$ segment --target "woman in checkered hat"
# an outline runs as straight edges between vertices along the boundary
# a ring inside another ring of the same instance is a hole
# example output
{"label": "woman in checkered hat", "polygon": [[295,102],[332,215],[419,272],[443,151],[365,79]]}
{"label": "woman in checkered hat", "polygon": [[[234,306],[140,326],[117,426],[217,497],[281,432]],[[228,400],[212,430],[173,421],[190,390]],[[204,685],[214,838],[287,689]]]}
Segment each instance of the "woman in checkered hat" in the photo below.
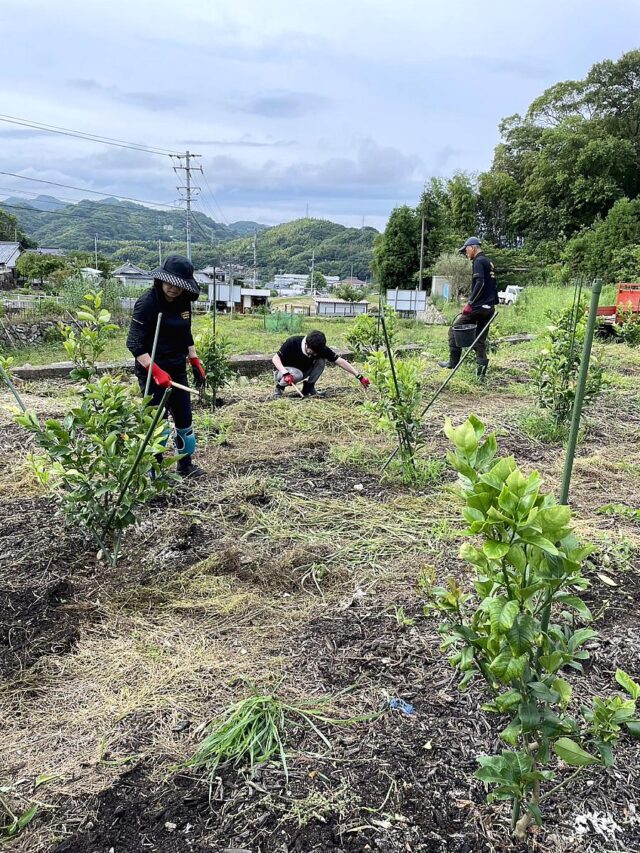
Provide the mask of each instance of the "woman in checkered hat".
{"label": "woman in checkered hat", "polygon": [[[146,384],[158,315],[162,315],[150,386],[153,404],[158,405],[166,388],[170,387],[172,380],[183,385],[188,385],[186,362],[190,363],[196,388],[205,384],[206,376],[202,363],[197,356],[191,329],[191,303],[199,297],[199,287],[193,276],[194,266],[185,256],[173,255],[167,257],[163,265],[153,272],[154,285],[136,300],[126,345],[135,357],[135,372],[143,392]],[[193,428],[190,395],[185,391],[174,388],[169,396],[167,407],[174,423],[174,442],[178,453],[182,454],[177,467],[178,474],[185,477],[201,476],[205,472],[193,464],[192,457],[196,448],[196,440]]]}

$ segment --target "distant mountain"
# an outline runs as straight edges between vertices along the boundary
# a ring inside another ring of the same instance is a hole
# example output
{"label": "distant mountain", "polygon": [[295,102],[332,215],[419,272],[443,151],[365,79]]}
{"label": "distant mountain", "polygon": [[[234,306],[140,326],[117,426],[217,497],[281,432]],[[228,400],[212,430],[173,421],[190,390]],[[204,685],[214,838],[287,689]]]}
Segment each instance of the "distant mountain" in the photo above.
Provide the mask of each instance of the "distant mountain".
{"label": "distant mountain", "polygon": [[26,206],[41,211],[55,211],[65,207],[67,203],[52,196],[44,195],[39,195],[32,199],[27,199],[15,197],[10,197],[0,202],[0,206],[5,205],[13,205],[18,208]]}
{"label": "distant mountain", "polygon": [[[253,264],[253,240],[256,233],[257,262],[263,281],[280,272],[307,273],[310,268],[312,253],[315,252],[315,269],[325,274],[346,277],[352,274],[362,279],[371,275],[372,247],[378,232],[372,228],[351,228],[326,220],[304,218],[270,228],[250,221],[221,224],[199,212],[194,212],[192,226],[192,259],[197,268],[212,264],[240,263],[249,266]],[[185,252],[185,211],[181,209],[159,210],[111,197],[68,204],[49,196],[40,196],[31,201],[15,198],[0,201],[0,208],[15,216],[22,230],[41,245],[54,246],[69,250],[93,251],[96,234],[99,252],[119,264],[128,260],[146,269],[157,266],[159,243],[163,255]]]}
{"label": "distant mountain", "polygon": [[[115,198],[82,201],[70,204],[45,195],[32,200],[12,198],[0,202],[0,207],[17,217],[20,227],[39,243],[68,249],[92,250],[96,233],[103,253],[110,254],[116,251],[124,241],[142,243],[161,240],[169,242],[184,239],[185,227],[185,211],[180,209],[155,209]],[[266,226],[256,223],[244,222],[228,225],[218,223],[201,213],[193,212],[193,242],[215,243],[263,230]]]}

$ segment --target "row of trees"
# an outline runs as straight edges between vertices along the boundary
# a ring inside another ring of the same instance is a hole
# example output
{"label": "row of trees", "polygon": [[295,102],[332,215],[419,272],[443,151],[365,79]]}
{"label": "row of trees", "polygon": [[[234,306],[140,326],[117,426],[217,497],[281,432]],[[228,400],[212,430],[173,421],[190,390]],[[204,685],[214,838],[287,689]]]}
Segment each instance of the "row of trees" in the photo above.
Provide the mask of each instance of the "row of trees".
{"label": "row of trees", "polygon": [[500,123],[501,141],[495,149],[491,170],[477,175],[459,173],[448,179],[431,179],[426,185],[417,206],[394,209],[385,232],[374,246],[374,265],[384,287],[410,286],[418,277],[422,217],[425,224],[424,269],[431,272],[440,254],[454,250],[464,238],[476,233],[494,247],[493,255],[498,267],[543,268],[558,282],[577,274],[602,277],[607,282],[640,276],[640,50],[626,53],[616,62],[609,60],[594,65],[584,80],[561,82],[549,88],[532,103],[524,116],[513,115]]}

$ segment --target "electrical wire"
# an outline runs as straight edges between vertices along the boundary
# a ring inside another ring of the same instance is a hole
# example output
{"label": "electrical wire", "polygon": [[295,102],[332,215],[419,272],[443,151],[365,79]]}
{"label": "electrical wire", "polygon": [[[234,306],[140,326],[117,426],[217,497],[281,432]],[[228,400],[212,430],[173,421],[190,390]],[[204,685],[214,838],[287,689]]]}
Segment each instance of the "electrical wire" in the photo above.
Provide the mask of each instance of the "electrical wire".
{"label": "electrical wire", "polygon": [[12,116],[0,114],[0,121],[6,123],[17,125],[45,132],[63,135],[117,147],[170,157],[179,156],[179,152],[142,144],[89,133],[85,132]]}
{"label": "electrical wire", "polygon": [[47,180],[29,177],[15,173],[4,171],[0,171],[0,175],[8,176],[31,182],[40,183],[61,188],[69,189],[84,193],[88,193],[102,196],[106,198],[114,197],[126,201],[160,207],[168,207],[168,204],[130,197],[123,196],[89,189]]}

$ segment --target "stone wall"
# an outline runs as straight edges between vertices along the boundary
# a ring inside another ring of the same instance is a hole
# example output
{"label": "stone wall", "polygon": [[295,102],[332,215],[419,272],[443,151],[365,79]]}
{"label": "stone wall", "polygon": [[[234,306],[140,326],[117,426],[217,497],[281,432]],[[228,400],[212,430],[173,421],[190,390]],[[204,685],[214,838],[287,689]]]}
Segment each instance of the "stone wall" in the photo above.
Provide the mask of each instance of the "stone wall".
{"label": "stone wall", "polygon": [[[34,345],[53,340],[62,340],[59,331],[59,320],[42,320],[35,322],[11,323],[5,318],[0,317],[0,349],[7,348],[17,348]],[[130,318],[115,318],[110,321],[120,326],[128,326]]]}

